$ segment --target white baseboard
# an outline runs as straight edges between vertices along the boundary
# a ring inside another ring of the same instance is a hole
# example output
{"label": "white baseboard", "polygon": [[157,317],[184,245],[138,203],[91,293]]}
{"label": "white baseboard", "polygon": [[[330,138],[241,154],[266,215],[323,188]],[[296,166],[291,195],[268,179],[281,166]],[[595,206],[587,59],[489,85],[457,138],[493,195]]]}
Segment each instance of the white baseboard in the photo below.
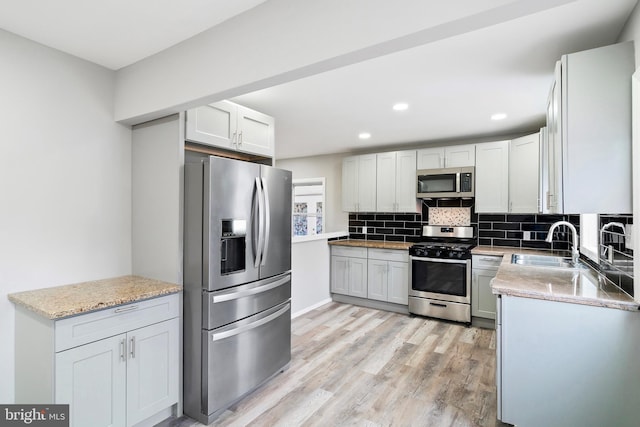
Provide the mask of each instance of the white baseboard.
{"label": "white baseboard", "polygon": [[333,302],[332,301],[331,297],[327,299],[323,300],[311,306],[305,308],[292,314],[292,319],[293,319],[302,315],[306,313],[322,306],[331,302]]}

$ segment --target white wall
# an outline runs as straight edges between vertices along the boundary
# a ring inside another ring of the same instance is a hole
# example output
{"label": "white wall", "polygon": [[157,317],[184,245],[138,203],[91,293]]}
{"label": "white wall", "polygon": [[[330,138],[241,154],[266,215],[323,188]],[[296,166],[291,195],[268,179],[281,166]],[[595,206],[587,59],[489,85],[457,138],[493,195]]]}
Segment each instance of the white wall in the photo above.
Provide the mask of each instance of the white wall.
{"label": "white wall", "polygon": [[342,211],[342,159],[345,155],[339,154],[328,155],[277,160],[275,166],[292,171],[292,175],[293,179],[325,177],[325,201],[326,205],[325,232],[348,231],[348,213]]}
{"label": "white wall", "polygon": [[292,250],[292,314],[294,317],[326,303],[331,301],[330,290],[330,249],[326,239],[322,239],[304,242],[293,243]]}
{"label": "white wall", "polygon": [[0,101],[0,340],[0,402],[11,403],[14,398],[14,308],[7,298],[8,293],[127,274],[131,273],[131,131],[126,127],[113,122],[114,73],[97,66],[0,30],[0,79],[2,86]]}

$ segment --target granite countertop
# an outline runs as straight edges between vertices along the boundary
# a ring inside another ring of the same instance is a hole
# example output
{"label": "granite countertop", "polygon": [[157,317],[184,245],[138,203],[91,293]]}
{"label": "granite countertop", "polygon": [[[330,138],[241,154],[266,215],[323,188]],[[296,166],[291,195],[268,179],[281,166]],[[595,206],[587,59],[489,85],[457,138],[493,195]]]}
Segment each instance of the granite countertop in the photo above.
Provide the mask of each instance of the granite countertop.
{"label": "granite countertop", "polygon": [[47,318],[53,320],[94,311],[160,296],[181,292],[182,286],[138,276],[124,276],[112,278],[14,293],[8,295],[9,300],[16,304]]}
{"label": "granite countertop", "polygon": [[589,268],[574,270],[516,265],[511,263],[511,254],[516,253],[522,253],[556,255],[566,255],[566,253],[549,251],[488,247],[479,246],[473,249],[472,253],[478,255],[503,255],[496,277],[491,281],[492,293],[502,295],[539,299],[635,311],[640,310],[640,304],[606,279],[599,276],[597,272]]}
{"label": "granite countertop", "polygon": [[374,241],[366,240],[349,239],[345,240],[335,240],[327,242],[331,245],[343,246],[360,247],[382,249],[407,250],[413,245],[413,243],[405,242],[396,242]]}

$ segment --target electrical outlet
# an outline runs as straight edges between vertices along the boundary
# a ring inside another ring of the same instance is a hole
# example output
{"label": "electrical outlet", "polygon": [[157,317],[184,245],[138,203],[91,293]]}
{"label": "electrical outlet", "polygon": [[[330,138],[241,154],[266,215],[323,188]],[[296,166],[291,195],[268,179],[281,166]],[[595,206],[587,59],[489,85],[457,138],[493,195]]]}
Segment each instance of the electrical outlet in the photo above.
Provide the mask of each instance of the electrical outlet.
{"label": "electrical outlet", "polygon": [[523,231],[523,240],[527,241],[531,240],[531,232],[529,231]]}
{"label": "electrical outlet", "polygon": [[367,228],[368,227],[364,226],[362,228],[362,234],[367,234]]}

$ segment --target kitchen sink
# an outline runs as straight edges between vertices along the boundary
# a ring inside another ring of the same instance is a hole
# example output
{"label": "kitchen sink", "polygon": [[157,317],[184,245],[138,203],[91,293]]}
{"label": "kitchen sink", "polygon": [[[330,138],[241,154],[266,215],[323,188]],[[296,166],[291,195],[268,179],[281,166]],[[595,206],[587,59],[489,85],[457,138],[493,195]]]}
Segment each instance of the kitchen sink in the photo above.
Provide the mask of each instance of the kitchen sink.
{"label": "kitchen sink", "polygon": [[526,266],[543,267],[553,268],[572,269],[587,268],[586,265],[579,261],[578,260],[575,264],[570,257],[566,257],[547,255],[517,254],[512,255],[511,263],[514,264]]}

